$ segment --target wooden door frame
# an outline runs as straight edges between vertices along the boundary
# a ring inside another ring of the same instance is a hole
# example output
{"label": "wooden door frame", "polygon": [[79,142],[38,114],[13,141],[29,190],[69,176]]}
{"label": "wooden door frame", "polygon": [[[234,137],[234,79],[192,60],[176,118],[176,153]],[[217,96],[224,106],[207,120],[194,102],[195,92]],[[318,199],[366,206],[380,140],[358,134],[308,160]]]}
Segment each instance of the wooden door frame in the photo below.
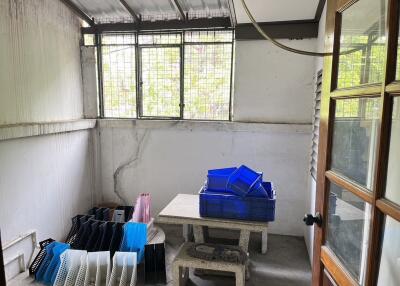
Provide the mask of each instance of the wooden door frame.
{"label": "wooden door frame", "polygon": [[[378,275],[381,239],[383,232],[383,220],[386,214],[400,221],[400,206],[390,202],[383,198],[386,184],[387,164],[389,153],[392,105],[393,97],[400,94],[400,81],[395,82],[396,74],[396,67],[398,32],[398,12],[400,0],[388,0],[386,28],[386,49],[384,71],[384,76],[381,84],[375,84],[339,90],[335,89],[337,85],[339,42],[341,26],[341,12],[360,0],[328,0],[325,33],[325,52],[329,53],[333,51],[334,56],[328,56],[324,58],[320,126],[317,179],[317,188],[315,210],[321,214],[323,219],[322,227],[327,225],[328,186],[330,181],[338,183],[371,204],[372,211],[371,216],[366,276],[365,285],[371,286],[376,284]],[[335,106],[334,100],[338,98],[350,98],[356,96],[379,96],[381,100],[381,111],[377,139],[376,166],[374,176],[373,192],[367,192],[359,186],[350,183],[333,172],[329,171],[332,142],[332,126]],[[331,275],[338,285],[358,285],[347,270],[341,264],[333,252],[327,247],[323,245],[326,237],[324,229],[315,225],[314,232],[313,273],[312,285],[324,285],[324,268],[329,269]]]}

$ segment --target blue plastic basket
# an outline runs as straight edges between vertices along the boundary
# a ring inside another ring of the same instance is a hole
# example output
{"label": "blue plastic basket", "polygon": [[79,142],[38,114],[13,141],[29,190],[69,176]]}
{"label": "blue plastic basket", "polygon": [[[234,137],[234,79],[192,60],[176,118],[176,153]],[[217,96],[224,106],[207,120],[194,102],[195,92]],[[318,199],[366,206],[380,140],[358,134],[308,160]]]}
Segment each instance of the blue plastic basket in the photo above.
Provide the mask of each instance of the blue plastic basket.
{"label": "blue plastic basket", "polygon": [[65,250],[70,249],[70,245],[68,244],[63,243],[59,243],[52,249],[53,255],[53,256],[43,276],[43,280],[44,284],[49,285],[53,285],[59,268],[61,264],[60,256]]}
{"label": "blue plastic basket", "polygon": [[[200,192],[199,196],[200,198],[200,216],[207,217],[231,219],[253,221],[260,221],[267,222],[274,221],[275,217],[275,210],[276,196],[275,192],[271,187],[270,194],[266,197],[243,197],[224,192],[210,192],[204,187]],[[264,189],[268,189],[271,184],[269,183],[263,183]]]}
{"label": "blue plastic basket", "polygon": [[207,181],[207,187],[209,191],[221,191],[226,192],[227,190],[227,185],[229,177],[237,170],[236,166],[231,168],[227,168],[219,169],[208,170]]}
{"label": "blue plastic basket", "polygon": [[250,191],[246,196],[249,197],[262,197],[273,198],[275,191],[273,190],[275,190],[272,182],[263,182],[260,184],[258,184],[258,186],[253,187]]}
{"label": "blue plastic basket", "polygon": [[262,182],[262,173],[255,172],[246,166],[242,165],[229,177],[227,185],[227,189],[231,191],[237,195],[243,197],[247,195],[253,188],[257,188],[261,186]]}
{"label": "blue plastic basket", "polygon": [[39,281],[43,281],[44,278],[43,278],[46,271],[53,257],[53,249],[56,245],[57,247],[58,242],[53,242],[49,244],[45,247],[45,250],[46,254],[36,273],[35,274],[35,280]]}
{"label": "blue plastic basket", "polygon": [[125,252],[137,252],[137,263],[139,264],[142,260],[144,256],[144,252],[145,246],[147,242],[147,225],[143,223],[128,222],[123,226],[124,232],[123,239],[120,247],[120,251]]}
{"label": "blue plastic basket", "polygon": [[60,265],[60,256],[65,250],[70,248],[69,244],[54,241],[45,247],[46,251],[46,255],[38,270],[35,275],[35,279],[42,282],[47,285],[52,285],[55,279],[55,275],[57,272]]}

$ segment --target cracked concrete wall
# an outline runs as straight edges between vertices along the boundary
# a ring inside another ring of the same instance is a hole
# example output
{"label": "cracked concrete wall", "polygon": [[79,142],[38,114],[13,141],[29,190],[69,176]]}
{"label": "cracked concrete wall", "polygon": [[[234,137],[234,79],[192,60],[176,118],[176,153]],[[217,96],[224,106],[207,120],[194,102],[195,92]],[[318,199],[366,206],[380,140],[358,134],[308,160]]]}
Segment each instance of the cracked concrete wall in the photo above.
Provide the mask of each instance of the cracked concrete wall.
{"label": "cracked concrete wall", "polygon": [[177,193],[196,194],[205,180],[208,169],[245,164],[257,170],[263,171],[267,180],[272,180],[278,188],[277,219],[271,226],[271,232],[280,234],[303,235],[303,226],[301,219],[304,214],[305,206],[309,152],[309,139],[312,131],[309,125],[250,124],[244,123],[198,122],[145,121],[115,120],[101,120],[98,126],[100,130],[101,182],[101,201],[106,202],[121,202],[120,196],[124,201],[132,204],[140,192],[148,192],[152,194],[153,214],[157,214]]}

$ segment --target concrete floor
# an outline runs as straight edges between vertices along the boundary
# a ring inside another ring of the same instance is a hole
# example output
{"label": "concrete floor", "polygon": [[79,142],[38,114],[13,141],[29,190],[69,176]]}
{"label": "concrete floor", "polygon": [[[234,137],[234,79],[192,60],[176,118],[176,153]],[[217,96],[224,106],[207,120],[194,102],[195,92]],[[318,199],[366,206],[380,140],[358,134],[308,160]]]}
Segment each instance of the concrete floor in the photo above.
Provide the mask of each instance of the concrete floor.
{"label": "concrete floor", "polygon": [[[246,281],[246,286],[260,285],[277,286],[307,286],[311,285],[311,270],[307,251],[303,237],[284,236],[283,235],[268,235],[268,250],[266,254],[261,254],[261,234],[252,233],[249,247],[250,257],[250,280]],[[181,234],[182,232],[181,228],[176,226],[162,226],[166,234],[167,239],[166,244],[167,258],[167,275],[168,285],[172,285],[171,273],[170,269],[171,263],[180,245],[183,241]],[[226,286],[235,285],[234,277],[208,276],[199,277],[190,272],[190,281],[186,286]],[[239,235],[237,233],[215,230],[210,230],[210,236],[216,237],[227,236],[232,238]]]}
{"label": "concrete floor", "polygon": [[[303,238],[299,237],[276,235],[268,235],[268,251],[264,255],[260,253],[261,245],[261,234],[252,234],[249,248],[250,256],[250,268],[251,278],[246,282],[246,286],[260,285],[277,286],[309,286],[311,283],[311,270],[307,252]],[[171,277],[171,263],[180,246],[183,242],[182,233],[182,228],[178,226],[166,225],[162,226],[166,234],[166,249],[167,281],[169,286],[173,285]],[[233,277],[211,276],[198,277],[191,271],[190,276],[190,280],[187,286],[226,286],[235,285]],[[43,285],[34,282],[32,278],[23,273],[8,283],[9,286],[30,285]],[[233,232],[229,232],[217,230],[210,230],[210,235],[214,237],[229,237],[233,240],[237,234]],[[138,285],[143,285],[142,279],[139,278]]]}

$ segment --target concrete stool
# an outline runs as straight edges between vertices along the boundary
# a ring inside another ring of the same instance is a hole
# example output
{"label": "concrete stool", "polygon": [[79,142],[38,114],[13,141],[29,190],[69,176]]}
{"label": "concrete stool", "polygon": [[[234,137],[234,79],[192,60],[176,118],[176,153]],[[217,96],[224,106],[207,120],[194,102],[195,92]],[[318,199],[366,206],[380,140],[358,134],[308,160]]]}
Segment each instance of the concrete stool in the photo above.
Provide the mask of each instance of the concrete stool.
{"label": "concrete stool", "polygon": [[174,286],[185,286],[187,281],[189,277],[189,268],[201,269],[218,271],[233,272],[235,275],[236,282],[236,286],[245,286],[245,265],[243,264],[226,262],[222,261],[210,261],[192,257],[187,254],[187,250],[195,243],[187,242],[182,245],[180,249],[173,262],[173,274]]}

